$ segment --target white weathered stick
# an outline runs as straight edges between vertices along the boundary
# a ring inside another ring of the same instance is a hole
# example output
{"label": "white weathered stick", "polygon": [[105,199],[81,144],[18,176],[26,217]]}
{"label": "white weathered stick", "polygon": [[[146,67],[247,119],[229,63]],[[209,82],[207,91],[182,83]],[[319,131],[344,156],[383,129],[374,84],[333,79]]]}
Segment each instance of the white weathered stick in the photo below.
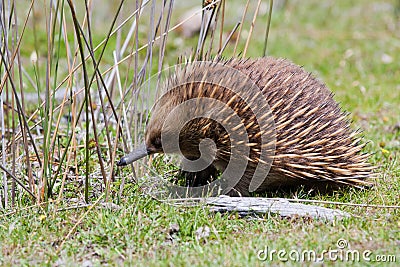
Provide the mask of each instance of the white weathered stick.
{"label": "white weathered stick", "polygon": [[218,197],[214,197],[206,198],[205,201],[210,206],[210,210],[219,212],[230,211],[236,211],[242,213],[271,213],[280,215],[282,217],[291,217],[295,216],[306,217],[311,217],[317,219],[321,219],[330,220],[347,218],[351,216],[350,214],[336,209],[331,209],[323,207],[298,203],[290,203],[287,199],[279,198],[265,198],[243,197],[238,197],[220,196]]}

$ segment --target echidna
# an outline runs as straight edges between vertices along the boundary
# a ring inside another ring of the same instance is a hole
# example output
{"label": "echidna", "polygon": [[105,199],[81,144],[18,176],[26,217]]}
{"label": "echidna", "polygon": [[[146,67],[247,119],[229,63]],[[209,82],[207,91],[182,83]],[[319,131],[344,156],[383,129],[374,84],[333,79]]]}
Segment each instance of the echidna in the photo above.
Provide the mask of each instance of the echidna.
{"label": "echidna", "polygon": [[145,144],[118,162],[119,166],[127,165],[140,158],[155,153],[180,153],[194,165],[186,171],[189,186],[197,186],[209,183],[216,177],[217,171],[224,172],[223,176],[232,187],[225,193],[247,195],[252,191],[259,192],[284,186],[294,186],[303,184],[321,186],[339,186],[344,185],[364,187],[371,184],[365,180],[370,176],[374,168],[367,163],[368,155],[360,152],[365,145],[357,136],[358,132],[351,129],[347,114],[342,111],[329,89],[320,81],[300,67],[285,59],[276,59],[271,56],[255,59],[241,59],[215,60],[211,62],[193,62],[177,67],[174,74],[166,84],[164,93],[153,108],[151,117],[146,127]]}

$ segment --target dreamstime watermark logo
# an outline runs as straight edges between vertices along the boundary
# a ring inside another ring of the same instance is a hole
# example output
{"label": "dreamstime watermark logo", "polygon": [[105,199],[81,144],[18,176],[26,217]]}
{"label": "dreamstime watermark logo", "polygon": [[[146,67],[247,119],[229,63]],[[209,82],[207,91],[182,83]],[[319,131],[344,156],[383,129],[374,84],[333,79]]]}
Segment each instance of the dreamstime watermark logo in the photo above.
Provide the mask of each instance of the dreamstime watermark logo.
{"label": "dreamstime watermark logo", "polygon": [[[162,94],[157,99],[150,113],[150,118],[146,125],[146,143],[138,148],[138,152],[131,155],[142,157],[147,153],[155,141],[161,141],[162,150],[156,152],[178,155],[180,160],[172,163],[187,172],[200,172],[212,165],[219,167],[222,172],[221,178],[203,186],[189,188],[162,181],[164,196],[179,197],[215,196],[219,194],[227,193],[239,184],[250,163],[255,164],[254,174],[246,184],[249,192],[255,191],[263,184],[272,164],[276,142],[276,132],[273,115],[262,91],[250,78],[242,72],[226,65],[214,62],[192,62],[187,64],[181,64],[167,69],[151,78],[168,77],[166,81],[160,82],[148,82],[144,84],[163,84]],[[221,148],[223,142],[230,144],[228,148]],[[218,134],[225,136],[217,138]],[[157,179],[163,179],[160,174]],[[255,152],[257,159],[255,163]]]}
{"label": "dreamstime watermark logo", "polygon": [[257,258],[261,261],[274,261],[276,260],[284,262],[290,261],[301,262],[319,262],[330,261],[337,262],[335,261],[348,262],[396,262],[396,256],[388,254],[386,255],[374,255],[371,250],[363,250],[351,249],[347,239],[338,239],[336,243],[336,248],[329,248],[325,250],[318,251],[314,250],[298,250],[294,249],[290,250],[282,249],[272,249],[267,246],[263,249],[257,250]]}

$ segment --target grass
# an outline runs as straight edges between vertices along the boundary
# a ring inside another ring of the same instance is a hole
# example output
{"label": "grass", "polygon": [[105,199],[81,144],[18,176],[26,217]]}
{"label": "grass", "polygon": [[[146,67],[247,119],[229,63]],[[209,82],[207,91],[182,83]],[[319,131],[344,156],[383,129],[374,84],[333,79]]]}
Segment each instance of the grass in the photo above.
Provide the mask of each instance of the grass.
{"label": "grass", "polygon": [[[325,206],[350,212],[354,217],[340,221],[327,222],[301,218],[282,219],[274,215],[261,215],[258,219],[241,217],[234,213],[219,214],[211,212],[204,206],[175,206],[156,200],[144,193],[143,188],[135,182],[127,169],[117,170],[113,183],[103,184],[95,148],[89,148],[90,186],[88,190],[90,204],[84,204],[85,151],[82,147],[85,139],[75,145],[78,159],[71,160],[67,167],[77,176],[66,180],[62,197],[57,198],[62,182],[61,178],[56,181],[54,196],[38,205],[22,191],[17,195],[14,208],[0,209],[0,265],[106,265],[171,266],[191,265],[200,266],[259,266],[268,264],[270,260],[262,261],[256,257],[260,250],[294,251],[311,250],[320,253],[325,250],[336,249],[338,239],[345,239],[349,245],[346,250],[371,251],[370,258],[374,260],[379,256],[395,257],[396,262],[354,262],[357,266],[372,265],[396,266],[400,261],[400,210],[392,208],[360,207],[330,204]],[[365,151],[372,153],[371,163],[378,166],[379,178],[374,189],[362,191],[352,189],[339,191],[328,195],[313,194],[300,188],[296,191],[271,195],[330,201],[384,205],[400,205],[400,112],[400,44],[395,13],[396,1],[289,1],[284,10],[274,11],[267,51],[269,55],[288,58],[312,72],[327,84],[343,108],[349,112],[353,128],[360,128],[369,144]],[[172,31],[166,51],[165,64],[173,64],[183,50],[196,44],[196,37],[184,39]],[[246,57],[261,56],[264,45],[264,27],[267,14],[262,13],[255,27]],[[34,78],[34,69],[28,60],[35,43],[31,35],[25,35],[21,50],[23,65]],[[113,36],[106,50],[101,71],[106,70],[113,61],[112,50],[119,41]],[[105,129],[99,126],[98,143],[103,154],[109,156]],[[93,39],[96,44],[105,37],[104,22],[100,20],[100,27],[93,27]],[[68,69],[60,64],[60,73],[54,83],[59,84],[68,73]],[[46,69],[42,62],[37,71],[41,80],[46,78]],[[139,34],[141,44],[148,42],[144,25]],[[226,25],[234,26],[238,17],[226,17]],[[37,32],[39,41],[47,42],[45,30]],[[229,45],[223,54],[226,58],[232,56],[233,45]],[[313,263],[289,260],[290,265],[308,265]],[[59,151],[66,146],[66,136],[60,139]],[[121,73],[129,73],[129,65],[121,64]],[[339,265],[340,261],[325,261],[324,266]],[[273,265],[285,265],[275,254]],[[63,47],[56,51],[62,56],[68,49]],[[149,69],[154,73],[158,66],[155,62]],[[241,40],[238,51],[243,51],[245,42]],[[84,122],[76,127],[85,132]],[[243,9],[242,5],[235,3],[234,9]],[[137,60],[143,60],[146,53],[141,53]],[[40,46],[42,53],[47,53],[45,46]],[[126,80],[134,79],[131,71]],[[76,80],[81,81],[81,73],[75,76]],[[115,137],[117,129],[112,129],[111,135]],[[127,28],[123,28],[122,34],[127,34]],[[32,87],[27,86],[27,91],[34,91]],[[66,58],[61,58],[59,62],[67,62]],[[243,31],[249,31],[247,23]],[[79,137],[79,129],[74,130]],[[24,147],[19,143],[19,151]],[[228,2],[226,8],[232,8]]]}

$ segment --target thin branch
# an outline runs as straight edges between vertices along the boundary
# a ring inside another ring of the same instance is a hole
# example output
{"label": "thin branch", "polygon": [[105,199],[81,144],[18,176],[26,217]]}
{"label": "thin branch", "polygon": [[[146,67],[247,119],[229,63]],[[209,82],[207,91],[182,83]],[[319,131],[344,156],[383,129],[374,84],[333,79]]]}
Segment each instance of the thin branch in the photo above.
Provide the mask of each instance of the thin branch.
{"label": "thin branch", "polygon": [[256,19],[258,15],[259,9],[261,2],[261,0],[259,0],[254,14],[252,22],[250,28],[248,36],[246,42],[242,57],[243,58],[245,58],[252,34],[255,24]]}
{"label": "thin branch", "polygon": [[1,169],[10,177],[15,181],[27,192],[35,199],[36,199],[36,196],[27,188],[26,188],[22,182],[10,172],[1,164],[0,165],[0,169]]}
{"label": "thin branch", "polygon": [[269,3],[270,3],[269,8],[268,18],[267,21],[265,37],[264,43],[263,56],[266,56],[267,46],[269,34],[271,21],[272,16],[273,4],[273,0],[270,0]]}

